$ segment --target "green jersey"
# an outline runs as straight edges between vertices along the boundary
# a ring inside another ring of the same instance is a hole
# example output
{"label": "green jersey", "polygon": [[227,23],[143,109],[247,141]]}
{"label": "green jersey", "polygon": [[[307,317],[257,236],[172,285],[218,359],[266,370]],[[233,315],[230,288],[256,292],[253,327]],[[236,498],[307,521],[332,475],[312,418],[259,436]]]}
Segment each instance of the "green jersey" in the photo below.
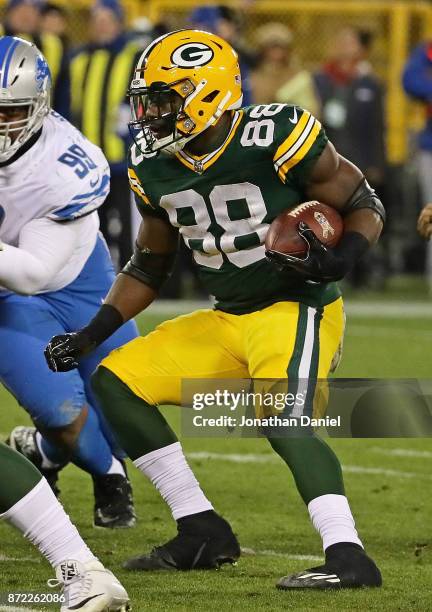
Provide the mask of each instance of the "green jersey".
{"label": "green jersey", "polygon": [[143,215],[161,216],[178,229],[187,246],[192,250],[203,284],[216,301],[216,308],[234,314],[241,314],[256,311],[279,301],[298,301],[314,307],[321,307],[335,300],[340,295],[336,284],[309,284],[296,272],[280,272],[265,257],[264,239],[269,225],[281,212],[307,200],[305,189],[310,172],[326,145],[327,139],[320,123],[309,112],[298,107],[282,104],[252,106],[233,112],[230,131],[222,145],[216,150],[206,155],[197,157],[183,150],[173,156],[162,153],[158,156],[144,156],[135,144],[131,148],[129,158],[129,179],[138,207]]}

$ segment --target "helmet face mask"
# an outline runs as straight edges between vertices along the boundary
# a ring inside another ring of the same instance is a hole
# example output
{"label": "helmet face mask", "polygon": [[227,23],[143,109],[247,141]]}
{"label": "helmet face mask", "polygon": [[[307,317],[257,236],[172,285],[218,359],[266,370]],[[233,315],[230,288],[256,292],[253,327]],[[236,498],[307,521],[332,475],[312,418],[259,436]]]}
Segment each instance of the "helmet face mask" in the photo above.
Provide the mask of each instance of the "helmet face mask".
{"label": "helmet face mask", "polygon": [[241,106],[242,97],[240,73],[237,55],[229,44],[217,36],[207,32],[196,30],[181,30],[162,36],[152,43],[143,52],[137,63],[135,74],[128,92],[131,104],[132,120],[129,125],[131,132],[140,151],[145,155],[152,155],[162,150],[172,154],[182,149],[191,140],[216,123],[224,112]]}
{"label": "helmet face mask", "polygon": [[[0,121],[0,162],[9,159],[29,138],[34,132],[33,127],[38,121],[41,109],[37,107],[37,103],[30,104],[26,100],[25,103],[16,103],[8,105],[0,105],[0,116],[9,116],[6,121]],[[14,119],[10,111],[13,109],[17,111],[21,110],[26,111],[24,115],[22,113],[20,118]]]}
{"label": "helmet face mask", "polygon": [[[50,109],[50,97],[51,79],[49,69],[45,59],[34,45],[16,37],[5,36],[0,39],[0,55],[3,59],[2,69],[0,79],[0,163],[8,160],[42,127],[43,121]],[[25,115],[19,116],[19,111],[26,109]]]}
{"label": "helmet face mask", "polygon": [[159,83],[155,82],[149,87],[145,87],[129,92],[132,118],[129,127],[133,139],[144,152],[156,152],[171,145],[171,149],[175,150],[177,144],[186,134],[181,133],[176,125],[185,118],[183,107],[185,102],[180,95],[172,88],[173,84]]}
{"label": "helmet face mask", "polygon": [[0,106],[0,117],[4,117],[6,121],[0,121],[0,153],[8,149],[20,136],[25,128],[30,114],[30,105],[27,103],[20,105],[6,105]]}

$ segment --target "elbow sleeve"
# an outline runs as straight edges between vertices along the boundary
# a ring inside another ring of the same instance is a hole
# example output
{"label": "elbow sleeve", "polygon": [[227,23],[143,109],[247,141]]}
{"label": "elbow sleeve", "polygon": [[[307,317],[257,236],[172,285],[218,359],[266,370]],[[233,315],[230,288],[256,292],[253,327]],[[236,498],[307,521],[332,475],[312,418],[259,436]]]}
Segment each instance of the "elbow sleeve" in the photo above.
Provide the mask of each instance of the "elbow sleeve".
{"label": "elbow sleeve", "polygon": [[374,189],[372,189],[364,177],[352,195],[345,205],[344,209],[340,212],[344,215],[348,214],[356,210],[367,208],[371,209],[379,215],[384,224],[386,219],[386,213],[383,205],[376,193]]}
{"label": "elbow sleeve", "polygon": [[151,288],[157,291],[170,276],[173,269],[177,252],[166,254],[154,254],[144,249],[142,250],[135,244],[134,253],[129,261],[121,271],[122,273],[133,277],[147,285]]}

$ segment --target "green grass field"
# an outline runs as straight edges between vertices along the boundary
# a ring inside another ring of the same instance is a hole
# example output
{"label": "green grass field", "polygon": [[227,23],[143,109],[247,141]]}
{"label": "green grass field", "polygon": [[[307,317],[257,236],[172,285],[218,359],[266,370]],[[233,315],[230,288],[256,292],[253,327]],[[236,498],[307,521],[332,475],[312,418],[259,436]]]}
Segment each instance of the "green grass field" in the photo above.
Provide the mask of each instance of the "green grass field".
{"label": "green grass field", "polygon": [[[362,539],[382,570],[384,581],[383,589],[325,593],[277,591],[273,586],[280,576],[318,564],[322,556],[320,540],[310,524],[307,513],[295,489],[290,473],[263,439],[183,439],[184,447],[199,480],[218,511],[231,521],[243,547],[248,550],[236,567],[225,567],[217,572],[131,574],[121,569],[121,562],[128,557],[147,550],[174,535],[175,526],[166,507],[152,487],[131,465],[130,469],[139,521],[136,529],[114,532],[92,529],[92,494],[90,477],[69,465],[60,476],[61,499],[80,532],[103,562],[115,571],[129,591],[134,610],[183,610],[200,612],[210,610],[323,610],[431,610],[432,558],[431,522],[432,450],[429,439],[404,439],[336,440],[331,441],[345,468],[346,487]],[[352,377],[404,377],[429,378],[431,365],[432,316],[383,317],[377,306],[376,316],[350,316],[347,329],[344,358],[337,376]],[[44,581],[53,576],[51,568],[22,536],[7,525],[0,524],[0,592],[19,590],[48,591]],[[2,439],[14,425],[30,422],[25,413],[5,391],[0,391]],[[151,329],[162,317],[150,313],[141,317],[141,331]],[[166,409],[169,418],[178,431],[178,409]]]}

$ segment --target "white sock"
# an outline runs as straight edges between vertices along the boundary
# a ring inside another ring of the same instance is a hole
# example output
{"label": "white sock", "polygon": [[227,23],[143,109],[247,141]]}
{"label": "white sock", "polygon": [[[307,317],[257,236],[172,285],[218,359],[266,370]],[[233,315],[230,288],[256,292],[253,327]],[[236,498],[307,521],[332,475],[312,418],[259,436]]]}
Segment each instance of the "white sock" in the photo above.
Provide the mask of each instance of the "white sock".
{"label": "white sock", "polygon": [[125,476],[125,471],[123,466],[121,462],[114,455],[112,458],[112,463],[110,468],[107,474],[118,474],[124,476]]}
{"label": "white sock", "polygon": [[37,431],[35,437],[35,441],[39,451],[42,457],[42,468],[47,469],[54,469],[60,467],[61,464],[58,464],[51,461],[46,455],[43,450],[42,443],[42,437],[39,431]]}
{"label": "white sock", "polygon": [[324,551],[331,545],[340,542],[350,542],[358,544],[363,547],[362,543],[355,528],[355,523],[346,497],[342,495],[332,494],[326,494],[313,499],[308,505],[309,512],[313,525],[322,538]]}
{"label": "white sock", "polygon": [[177,442],[151,452],[135,460],[134,465],[150,479],[172,511],[173,518],[176,520],[182,517],[213,509],[212,505],[202,491],[199,484],[187,462],[179,442]]}
{"label": "white sock", "polygon": [[72,559],[85,563],[96,558],[82,539],[76,528],[71,522],[69,517],[53,493],[46,480],[42,478],[35,487],[0,517],[7,520],[22,532],[25,537],[37,547],[54,568],[63,561]]}

